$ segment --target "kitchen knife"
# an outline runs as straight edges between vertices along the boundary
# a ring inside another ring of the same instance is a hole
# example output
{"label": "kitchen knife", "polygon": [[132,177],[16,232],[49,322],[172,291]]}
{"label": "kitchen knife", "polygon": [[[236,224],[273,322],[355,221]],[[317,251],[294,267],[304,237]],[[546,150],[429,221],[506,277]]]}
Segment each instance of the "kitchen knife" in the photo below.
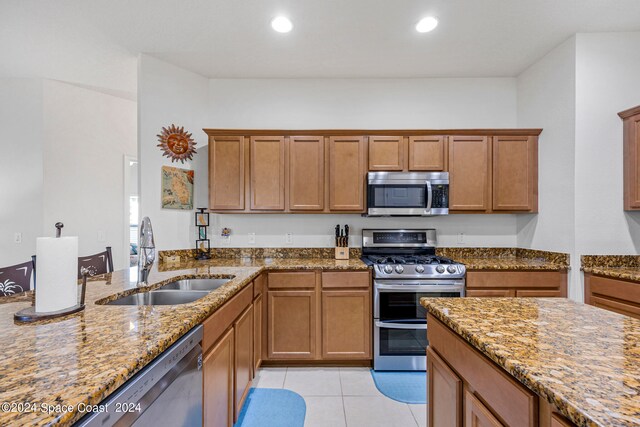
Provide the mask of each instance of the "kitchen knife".
{"label": "kitchen knife", "polygon": [[338,223],[335,228],[335,245],[338,246],[339,246],[340,229],[340,225]]}
{"label": "kitchen knife", "polygon": [[349,237],[349,227],[347,223],[344,227],[345,231],[345,247],[348,247]]}

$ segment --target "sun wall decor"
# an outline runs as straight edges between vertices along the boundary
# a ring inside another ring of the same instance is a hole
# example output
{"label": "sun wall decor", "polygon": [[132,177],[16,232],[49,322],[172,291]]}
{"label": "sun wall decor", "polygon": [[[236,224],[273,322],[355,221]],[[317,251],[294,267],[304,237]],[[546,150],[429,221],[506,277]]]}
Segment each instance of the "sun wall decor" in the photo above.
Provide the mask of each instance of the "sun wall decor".
{"label": "sun wall decor", "polygon": [[163,152],[163,156],[167,156],[172,162],[180,160],[183,164],[187,160],[191,160],[196,151],[195,147],[196,143],[192,138],[192,134],[185,131],[183,127],[176,127],[173,123],[171,126],[162,128],[162,133],[157,135],[158,139],[160,143],[156,146],[160,147]]}

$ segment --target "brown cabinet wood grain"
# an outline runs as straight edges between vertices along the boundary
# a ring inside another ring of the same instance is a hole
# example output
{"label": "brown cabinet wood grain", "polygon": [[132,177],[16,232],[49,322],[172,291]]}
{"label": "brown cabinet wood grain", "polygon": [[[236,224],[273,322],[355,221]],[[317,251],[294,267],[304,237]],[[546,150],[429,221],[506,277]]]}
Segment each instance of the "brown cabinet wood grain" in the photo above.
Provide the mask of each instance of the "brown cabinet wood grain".
{"label": "brown cabinet wood grain", "polygon": [[368,146],[369,150],[368,154],[370,171],[400,171],[404,170],[405,158],[405,145],[403,136],[368,136]]}
{"label": "brown cabinet wood grain", "polygon": [[234,331],[231,327],[210,350],[204,354],[203,361],[203,424],[208,427],[232,427],[234,420],[234,413],[233,409],[234,401],[233,391],[234,379],[233,375],[234,369]]}
{"label": "brown cabinet wood grain", "polygon": [[273,136],[251,136],[250,143],[251,160],[250,165],[251,187],[250,191],[251,197],[250,206],[252,210],[285,210],[285,138]]}
{"label": "brown cabinet wood grain", "polygon": [[623,121],[623,148],[624,190],[624,210],[640,210],[640,106],[638,106],[618,113]]}
{"label": "brown cabinet wood grain", "polygon": [[234,397],[234,422],[238,420],[238,416],[245,400],[252,381],[253,371],[253,307],[251,304],[236,321],[234,325],[234,388],[235,392]]}
{"label": "brown cabinet wood grain", "polygon": [[467,271],[465,293],[466,297],[567,297],[567,270],[560,271]]}
{"label": "brown cabinet wood grain", "polygon": [[447,170],[447,153],[445,149],[446,141],[446,137],[438,135],[427,135],[423,136],[413,136],[409,137],[408,146],[408,171],[443,171]]}
{"label": "brown cabinet wood grain", "polygon": [[585,303],[588,304],[639,319],[640,319],[640,283],[598,276],[586,272],[584,276],[585,292]]}
{"label": "brown cabinet wood grain", "polygon": [[209,208],[213,210],[243,210],[245,206],[245,142],[243,136],[210,136],[209,141]]}
{"label": "brown cabinet wood grain", "polygon": [[465,390],[464,408],[465,416],[465,427],[503,427],[503,425],[491,412],[486,406],[469,391]]}
{"label": "brown cabinet wood grain", "polygon": [[269,290],[267,307],[268,313],[268,359],[313,359],[317,358],[316,333],[316,325],[318,314],[316,303],[316,290],[296,290],[278,291]]}
{"label": "brown cabinet wood grain", "polygon": [[371,357],[371,299],[369,290],[356,290],[352,291],[342,290],[322,290],[322,358],[327,359],[367,359]]}
{"label": "brown cabinet wood grain", "polygon": [[289,202],[289,210],[294,211],[322,211],[324,207],[324,187],[325,183],[324,174],[325,167],[324,148],[324,138],[320,136],[291,136],[289,140],[289,180],[288,184]]}
{"label": "brown cabinet wood grain", "polygon": [[428,405],[427,403],[428,426],[455,427],[462,427],[462,421],[461,413],[462,403],[462,381],[436,353],[431,348],[427,348],[427,370],[428,376],[427,387]]}
{"label": "brown cabinet wood grain", "polygon": [[492,139],[493,161],[493,211],[524,211],[533,212],[537,211],[538,173],[537,137],[531,136],[519,136],[515,137],[497,136]]}
{"label": "brown cabinet wood grain", "polygon": [[449,154],[449,164],[450,194],[449,207],[450,211],[466,211],[487,212],[491,210],[491,141],[489,137],[477,136],[450,136],[448,140]]}
{"label": "brown cabinet wood grain", "polygon": [[364,195],[366,171],[366,144],[363,136],[331,136],[329,140],[329,211],[345,211],[364,212],[365,206],[365,199]]}
{"label": "brown cabinet wood grain", "polygon": [[253,304],[254,309],[253,318],[253,369],[253,374],[254,378],[262,362],[262,347],[263,343],[262,339],[263,333],[263,295],[261,294],[254,299]]}

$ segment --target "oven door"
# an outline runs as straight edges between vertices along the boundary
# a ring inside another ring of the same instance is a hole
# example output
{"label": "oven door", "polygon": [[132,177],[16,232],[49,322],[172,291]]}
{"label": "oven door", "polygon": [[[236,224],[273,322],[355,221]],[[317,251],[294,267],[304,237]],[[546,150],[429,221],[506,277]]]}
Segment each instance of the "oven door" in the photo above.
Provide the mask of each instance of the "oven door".
{"label": "oven door", "polygon": [[394,321],[417,320],[426,322],[427,310],[420,303],[420,299],[424,297],[431,298],[461,297],[464,296],[464,280],[456,280],[448,283],[442,282],[425,285],[423,281],[403,281],[399,285],[397,279],[393,285],[389,281],[377,280],[374,283],[374,318],[383,321]]}
{"label": "oven door", "polygon": [[428,345],[427,336],[427,326],[426,321],[422,322],[414,320],[400,321],[386,321],[374,320],[374,370],[399,370],[415,371],[426,370],[426,349]]}
{"label": "oven door", "polygon": [[432,196],[431,185],[430,181],[409,179],[405,180],[389,180],[385,179],[375,180],[370,179],[368,183],[367,192],[367,200],[368,214],[372,216],[381,215],[411,215],[418,216],[425,215],[431,210]]}

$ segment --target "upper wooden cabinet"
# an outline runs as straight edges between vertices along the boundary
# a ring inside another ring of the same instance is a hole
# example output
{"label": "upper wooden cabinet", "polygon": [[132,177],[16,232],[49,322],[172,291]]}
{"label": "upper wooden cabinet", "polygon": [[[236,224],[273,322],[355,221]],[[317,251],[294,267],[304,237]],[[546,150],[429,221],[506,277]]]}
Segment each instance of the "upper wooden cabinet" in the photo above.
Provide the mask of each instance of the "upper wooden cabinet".
{"label": "upper wooden cabinet", "polygon": [[623,119],[624,157],[624,210],[640,210],[640,105],[617,114]]}
{"label": "upper wooden cabinet", "polygon": [[405,147],[404,138],[400,136],[370,136],[368,141],[369,153],[369,171],[402,171],[405,167]]}
{"label": "upper wooden cabinet", "polygon": [[445,137],[437,135],[426,135],[422,136],[413,136],[409,137],[408,146],[408,167],[409,171],[443,171],[447,170],[447,154],[445,148]]}
{"label": "upper wooden cabinet", "polygon": [[334,211],[365,211],[365,199],[364,195],[366,170],[365,155],[365,139],[361,136],[331,136],[329,140],[329,210]]}
{"label": "upper wooden cabinet", "polygon": [[251,161],[251,210],[285,210],[285,138],[273,136],[255,136],[250,139]]}
{"label": "upper wooden cabinet", "polygon": [[495,136],[492,143],[493,155],[493,211],[537,211],[538,173],[537,160],[538,162],[537,137],[529,136],[510,137],[506,136]]}
{"label": "upper wooden cabinet", "polygon": [[491,207],[491,142],[489,137],[477,136],[451,136],[448,141],[449,151],[449,169],[450,189],[449,210],[474,211],[489,211]]}
{"label": "upper wooden cabinet", "polygon": [[209,180],[210,196],[209,207],[213,210],[243,210],[245,206],[245,138],[241,136],[209,136]]}
{"label": "upper wooden cabinet", "polygon": [[320,211],[324,209],[324,172],[325,168],[324,147],[324,136],[292,136],[289,140],[289,210],[294,211]]}

